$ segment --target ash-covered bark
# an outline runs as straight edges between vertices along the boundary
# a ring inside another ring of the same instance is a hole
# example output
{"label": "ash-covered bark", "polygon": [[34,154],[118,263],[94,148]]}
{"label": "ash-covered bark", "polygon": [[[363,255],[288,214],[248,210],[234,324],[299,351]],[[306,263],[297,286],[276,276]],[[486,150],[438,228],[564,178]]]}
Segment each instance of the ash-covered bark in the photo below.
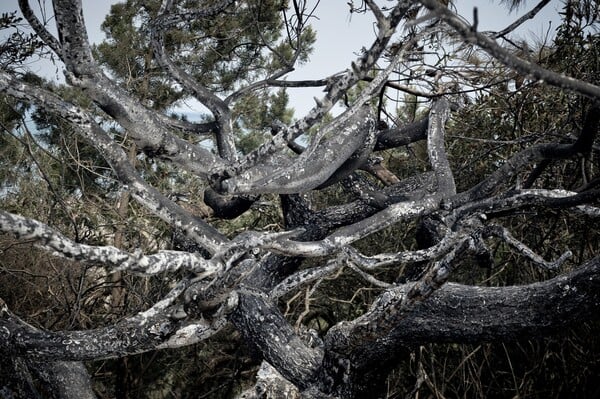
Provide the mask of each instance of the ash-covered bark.
{"label": "ash-covered bark", "polygon": [[427,145],[429,160],[437,180],[438,192],[446,198],[455,194],[456,190],[453,173],[447,157],[444,139],[445,126],[450,114],[450,105],[447,100],[443,98],[435,102],[430,111],[427,138]]}
{"label": "ash-covered bark", "polygon": [[428,116],[419,120],[400,127],[385,129],[378,134],[375,150],[379,151],[385,149],[394,148],[402,146],[425,139],[427,136],[427,129],[429,121]]}
{"label": "ash-covered bark", "polygon": [[236,292],[237,296],[237,305],[235,311],[230,315],[230,319],[236,327],[242,331],[246,339],[258,348],[264,358],[278,370],[287,379],[302,389],[308,388],[315,380],[315,373],[318,368],[322,354],[318,349],[309,347],[307,343],[303,342],[276,307],[271,303],[263,293],[249,290],[242,288]]}
{"label": "ash-covered bark", "polygon": [[80,362],[67,362],[62,361],[58,362],[31,362],[31,368],[38,378],[45,383],[47,397],[61,399],[91,399],[96,398],[92,385],[91,379],[84,364]]}
{"label": "ash-covered bark", "polygon": [[36,243],[40,248],[50,251],[54,254],[93,265],[101,265],[116,270],[127,270],[147,275],[151,275],[168,271],[185,270],[209,276],[220,270],[219,264],[207,260],[198,254],[185,252],[164,250],[152,255],[144,255],[140,253],[130,253],[111,246],[94,246],[77,243],[45,225],[37,221],[5,212],[0,210],[0,232],[9,233],[19,240],[26,240]]}
{"label": "ash-covered bark", "polygon": [[[0,350],[10,356],[24,357],[36,360],[88,360],[119,357],[155,349],[175,335],[187,325],[176,316],[175,301],[190,283],[185,279],[151,308],[106,327],[79,331],[60,331],[56,332],[41,330],[27,323],[11,312],[5,302],[0,299]],[[198,332],[199,337],[206,338],[215,332],[207,325],[204,330]]]}
{"label": "ash-covered bark", "polygon": [[[575,271],[543,282],[522,286],[496,287],[479,287],[448,283],[432,294],[430,298],[415,305],[414,309],[406,314],[395,312],[394,328],[387,332],[373,331],[372,337],[352,347],[345,346],[352,341],[349,327],[331,330],[325,338],[325,346],[332,351],[326,354],[323,380],[331,382],[331,392],[342,397],[369,389],[370,383],[362,378],[365,374],[375,377],[374,371],[400,353],[408,346],[423,344],[429,342],[473,343],[541,336],[557,331],[598,310],[600,306],[600,258],[594,258]],[[386,301],[401,300],[409,294],[413,284],[406,284],[386,294]]]}
{"label": "ash-covered bark", "polygon": [[[237,176],[224,180],[221,184],[225,192],[232,194],[256,194],[267,193],[290,194],[308,191],[323,184],[358,151],[362,151],[361,147],[370,148],[374,143],[374,121],[368,116],[369,108],[361,106],[361,110],[354,115],[353,111],[349,118],[344,114],[340,117],[341,123],[333,123],[333,128],[327,127],[334,136],[312,148],[307,149],[299,156],[284,163],[279,161],[272,164],[269,169],[264,170],[269,175],[256,180],[257,173],[252,168]],[[356,165],[360,164],[351,161],[351,165]],[[321,132],[322,136],[329,132]],[[360,155],[358,157],[360,163]]]}
{"label": "ash-covered bark", "polygon": [[[78,361],[120,357],[143,352],[192,345],[208,338],[231,322],[263,359],[257,389],[279,395],[314,397],[357,397],[381,382],[396,357],[408,346],[434,342],[479,342],[547,334],[600,310],[600,261],[596,256],[568,274],[534,284],[506,287],[466,286],[449,282],[464,256],[481,257],[494,264],[489,242],[494,239],[543,269],[557,269],[572,253],[568,251],[547,260],[503,226],[499,217],[537,209],[559,209],[597,219],[599,193],[592,182],[576,192],[559,189],[512,190],[512,179],[542,161],[525,184],[530,187],[550,161],[591,156],[600,123],[599,87],[543,69],[513,55],[436,1],[420,1],[432,14],[417,20],[419,6],[413,1],[397,1],[386,10],[369,0],[363,6],[375,19],[375,39],[346,70],[322,79],[299,82],[285,80],[302,50],[298,40],[291,60],[252,81],[252,76],[222,97],[200,84],[165,52],[168,30],[182,27],[235,6],[234,1],[224,0],[182,15],[174,1],[165,0],[148,33],[158,66],[208,110],[215,122],[192,123],[175,119],[145,107],[97,65],[88,42],[80,0],[54,0],[58,38],[54,38],[35,16],[26,0],[18,1],[31,26],[65,64],[68,83],[79,88],[94,106],[86,110],[48,90],[26,82],[10,72],[0,72],[0,91],[11,98],[40,107],[69,123],[111,165],[113,177],[144,209],[185,234],[193,242],[182,251],[160,251],[148,254],[111,247],[82,244],[35,220],[0,211],[0,231],[34,243],[43,250],[88,264],[145,275],[186,271],[169,294],[148,309],[104,327],[81,331],[46,331],[29,325],[3,305],[0,316],[0,351],[11,358],[13,369],[23,373],[21,392],[34,393],[28,386],[32,373],[68,398],[90,395],[89,380]],[[513,70],[595,99],[586,111],[579,138],[571,143],[534,144],[513,155],[485,178],[458,194],[452,163],[448,160],[446,132],[457,88],[443,79],[443,66],[430,77],[421,64],[407,75],[421,80],[417,90],[391,80],[419,58],[419,40],[441,34],[440,21],[447,23],[467,42],[476,45]],[[310,295],[322,281],[349,269],[368,285],[382,291],[364,314],[334,324],[321,338],[283,316],[278,300],[305,290]],[[233,126],[235,104],[251,92],[274,87],[301,87],[322,86],[325,92],[309,113],[289,126],[273,122],[273,135],[244,157],[236,149]],[[205,220],[173,201],[171,194],[152,186],[97,116],[110,120],[148,156],[191,173],[203,183],[204,202],[214,210]],[[386,91],[392,88],[433,100],[423,109],[428,116],[409,124],[380,129]],[[364,254],[355,243],[392,227],[412,232],[408,225],[418,224],[421,248]],[[396,175],[381,162],[387,150],[426,140],[426,167],[410,177]],[[226,225],[227,235],[216,228],[215,219],[233,219],[253,209],[259,198],[267,198],[283,217],[268,232],[237,224]],[[345,202],[313,209],[309,192],[339,186]],[[380,270],[407,264],[419,267],[418,277],[381,280]],[[307,12],[294,1],[296,22],[286,21],[299,38]],[[181,133],[194,133],[211,140],[213,151],[183,139]],[[324,116],[343,100],[348,108],[332,121],[323,124]],[[294,141],[317,125],[322,123],[304,146]],[[394,34],[403,39],[391,44]]]}

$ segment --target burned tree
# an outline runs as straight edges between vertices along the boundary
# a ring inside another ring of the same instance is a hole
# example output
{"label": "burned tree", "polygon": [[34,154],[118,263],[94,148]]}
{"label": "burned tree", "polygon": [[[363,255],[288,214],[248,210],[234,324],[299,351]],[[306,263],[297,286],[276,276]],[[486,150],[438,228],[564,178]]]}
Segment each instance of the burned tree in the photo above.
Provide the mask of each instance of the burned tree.
{"label": "burned tree", "polygon": [[[131,63],[89,43],[80,0],[53,0],[57,37],[36,17],[27,0],[19,0],[20,9],[37,38],[63,63],[67,88],[46,83],[20,70],[20,53],[0,71],[0,87],[9,107],[19,104],[36,114],[38,126],[53,127],[48,135],[68,153],[86,148],[76,161],[99,190],[88,197],[80,174],[71,192],[59,193],[35,151],[55,157],[48,145],[31,150],[40,132],[31,132],[24,111],[3,124],[3,141],[27,150],[37,170],[1,164],[17,177],[31,173],[50,190],[67,221],[59,227],[11,201],[11,190],[23,191],[23,182],[4,189],[0,222],[7,255],[15,259],[25,242],[46,253],[53,265],[84,268],[79,289],[75,319],[87,305],[96,316],[53,329],[18,311],[18,297],[2,298],[0,347],[15,377],[10,389],[32,394],[44,388],[62,397],[94,397],[90,379],[82,361],[125,358],[136,354],[191,346],[230,330],[260,364],[255,385],[243,393],[247,397],[355,397],[378,390],[404,349],[427,343],[474,343],[549,335],[598,311],[600,286],[597,232],[582,226],[594,226],[599,216],[597,133],[600,116],[600,88],[593,70],[598,58],[589,54],[575,70],[564,56],[565,43],[577,37],[581,51],[597,51],[598,5],[585,1],[564,3],[564,19],[554,45],[535,49],[509,39],[510,32],[549,3],[545,0],[502,32],[480,32],[476,10],[468,23],[447,4],[435,0],[350,3],[350,12],[372,14],[377,36],[346,70],[308,82],[286,79],[298,62],[305,62],[313,39],[308,22],[320,9],[302,1],[236,1],[127,3],[141,20],[137,61]],[[309,112],[295,120],[276,120],[275,105],[285,103],[284,91],[304,87],[321,87],[324,93]],[[182,97],[198,100],[210,117],[194,123],[168,113],[169,106]],[[539,268],[535,280],[503,285],[495,277],[507,265]],[[327,314],[331,292],[355,294],[370,291],[354,309]],[[118,200],[118,209],[81,221],[81,198],[100,205]],[[123,280],[156,284],[132,304],[135,288]],[[465,279],[465,271],[490,271],[487,278]],[[260,96],[258,114],[243,107]],[[257,223],[258,214],[270,212],[269,225]],[[538,241],[528,229],[549,232]],[[126,223],[129,207],[136,212],[135,222]],[[236,18],[244,19],[248,26],[226,24]],[[180,38],[192,30],[202,38]],[[543,115],[538,104],[553,109]]]}

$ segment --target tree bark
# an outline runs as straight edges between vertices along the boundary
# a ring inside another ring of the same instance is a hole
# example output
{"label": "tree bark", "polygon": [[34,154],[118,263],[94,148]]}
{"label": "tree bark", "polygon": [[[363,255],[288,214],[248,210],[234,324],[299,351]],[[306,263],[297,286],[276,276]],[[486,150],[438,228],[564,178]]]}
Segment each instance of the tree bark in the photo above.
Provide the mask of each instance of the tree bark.
{"label": "tree bark", "polygon": [[[374,376],[381,372],[408,347],[432,342],[441,343],[475,343],[497,341],[507,341],[528,337],[540,337],[557,332],[583,319],[592,321],[600,308],[600,257],[596,257],[572,272],[546,281],[522,286],[492,287],[481,287],[447,283],[426,300],[416,305],[412,311],[406,314],[398,312],[394,329],[385,335],[373,330],[372,338],[356,346],[348,346],[347,342],[352,342],[350,333],[352,322],[343,324],[343,328],[332,328],[325,338],[325,355],[322,379],[330,393],[344,397],[352,397],[373,388],[363,375]],[[399,288],[389,294],[394,297],[405,296],[412,284],[406,284]]]}

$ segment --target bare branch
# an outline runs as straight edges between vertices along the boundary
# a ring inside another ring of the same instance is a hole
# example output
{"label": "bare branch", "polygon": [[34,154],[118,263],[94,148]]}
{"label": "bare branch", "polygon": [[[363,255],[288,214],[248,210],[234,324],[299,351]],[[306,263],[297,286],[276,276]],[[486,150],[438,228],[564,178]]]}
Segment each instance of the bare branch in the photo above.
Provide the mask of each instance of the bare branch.
{"label": "bare branch", "polygon": [[95,265],[101,265],[117,270],[128,270],[146,275],[151,275],[167,271],[184,270],[192,271],[204,275],[210,275],[217,272],[218,266],[207,261],[198,254],[176,251],[161,251],[152,255],[143,255],[139,253],[132,254],[111,246],[94,246],[77,243],[46,225],[35,220],[12,214],[0,210],[0,231],[11,234],[21,240],[31,240],[41,248],[51,251],[57,255]]}
{"label": "bare branch", "polygon": [[403,220],[411,219],[437,208],[440,200],[438,196],[432,195],[418,201],[406,201],[393,204],[382,211],[351,225],[343,227],[339,229],[321,241],[304,242],[285,240],[277,241],[267,244],[264,248],[288,255],[305,256],[309,257],[330,255],[340,250],[344,247],[354,242],[375,232],[390,226]]}
{"label": "bare branch", "polygon": [[[0,301],[0,347],[4,353],[8,353],[14,356],[26,356],[31,359],[42,360],[93,360],[118,357],[128,354],[142,353],[151,350],[168,341],[181,328],[180,322],[170,315],[173,303],[187,286],[187,280],[183,280],[162,300],[149,309],[136,315],[122,320],[111,326],[91,330],[51,332],[39,330],[25,323],[9,311],[5,303]],[[216,331],[206,328],[198,338],[206,339]]]}
{"label": "bare branch", "polygon": [[29,4],[29,0],[18,0],[19,7],[24,16],[27,20],[30,25],[36,33],[58,56],[62,58],[62,47],[58,40],[51,34],[39,20],[35,15]]}
{"label": "bare branch", "polygon": [[534,18],[551,0],[542,0],[531,10],[502,30],[498,32],[494,35],[496,39],[502,37],[513,31],[526,21]]}
{"label": "bare branch", "polygon": [[[600,258],[596,257],[568,274],[542,282],[520,286],[496,287],[482,287],[448,283],[432,294],[430,298],[417,304],[412,312],[404,316],[400,313],[393,330],[387,334],[374,334],[379,337],[377,350],[373,351],[372,339],[356,346],[350,355],[354,368],[374,367],[384,353],[392,356],[407,345],[416,345],[428,342],[435,336],[436,341],[456,343],[482,342],[499,339],[508,340],[529,336],[538,336],[557,331],[598,310],[600,286]],[[337,332],[349,330],[349,326],[331,328],[325,339],[326,346],[332,345],[340,347],[348,342],[348,336]],[[380,306],[403,300],[413,288],[414,284],[406,284],[396,289],[388,291]],[[333,352],[325,357],[335,357]],[[445,331],[440,337],[439,331]]]}
{"label": "bare branch", "polygon": [[93,63],[93,59],[83,15],[81,0],[53,0],[53,4],[61,51],[61,58],[70,72],[77,75],[85,75],[96,72],[96,68]]}
{"label": "bare branch", "polygon": [[[276,368],[282,371],[282,375],[300,388],[307,388],[315,378],[323,354],[315,348],[310,348],[301,340],[274,305],[272,305],[264,294],[249,289],[242,289],[237,291],[238,299],[238,306],[230,316],[230,320],[242,331],[247,334],[250,341],[257,343],[265,359]],[[293,351],[293,356],[288,356],[290,351]],[[271,349],[277,347],[281,348],[278,350]]]}
{"label": "bare branch", "polygon": [[550,159],[567,159],[590,151],[591,144],[598,133],[598,125],[600,122],[600,109],[598,105],[594,105],[588,110],[582,131],[577,140],[572,144],[540,144],[529,147],[514,155],[492,174],[467,191],[456,196],[452,201],[454,203],[464,202],[470,199],[480,199],[490,194],[502,184],[506,183],[509,179],[517,174],[526,166],[531,165],[539,161]]}
{"label": "bare branch", "polygon": [[[287,194],[307,191],[326,182],[361,146],[374,146],[374,122],[368,115],[369,107],[360,107],[356,107],[341,115],[337,121],[327,127],[326,132],[336,132],[332,138],[316,146],[317,140],[313,141],[312,147],[305,151],[298,157],[284,164],[277,165],[277,173],[270,172],[268,176],[263,176],[252,169],[248,170],[239,176],[224,180],[221,184],[226,192],[232,194],[248,193],[255,194],[272,192],[282,194]],[[360,108],[360,112],[355,110]],[[371,135],[371,140],[367,139]],[[321,132],[322,136],[325,132]]]}
{"label": "bare branch", "polygon": [[[215,132],[217,139],[216,140],[220,155],[224,158],[232,161],[237,159],[237,153],[232,134],[232,127],[231,112],[226,103],[206,88],[200,85],[187,73],[173,63],[165,52],[164,43],[164,28],[163,24],[166,14],[169,10],[167,6],[168,0],[164,0],[161,10],[164,14],[159,14],[153,24],[152,29],[152,45],[156,59],[175,79],[179,83],[199,101],[207,107],[214,114],[218,127]],[[218,11],[214,12],[219,12],[223,9],[217,6]],[[223,8],[227,6],[230,4],[225,4]]]}
{"label": "bare branch", "polygon": [[127,156],[120,146],[101,129],[90,115],[81,109],[40,88],[16,80],[6,73],[0,72],[0,90],[14,97],[35,102],[55,112],[76,126],[80,135],[96,148],[109,163],[121,181],[128,186],[136,200],[160,217],[171,224],[179,227],[200,244],[206,247],[210,252],[215,253],[227,240],[221,233],[200,219],[193,217],[172,201],[145,182],[130,164]]}
{"label": "bare branch", "polygon": [[508,67],[515,70],[525,76],[542,81],[562,89],[571,90],[594,99],[600,99],[600,87],[586,82],[569,77],[565,75],[548,70],[530,62],[517,57],[507,51],[486,35],[473,30],[471,26],[465,22],[448,8],[441,6],[437,0],[419,0],[421,3],[458,32],[466,42],[475,43],[490,55]]}
{"label": "bare branch", "polygon": [[429,118],[427,138],[427,144],[429,159],[437,179],[439,193],[446,197],[456,194],[456,189],[452,170],[448,161],[445,149],[444,137],[445,129],[444,125],[449,117],[449,105],[448,101],[444,99],[440,99],[434,103],[430,111]]}
{"label": "bare branch", "polygon": [[564,262],[572,256],[572,251],[565,251],[557,260],[549,262],[545,260],[523,243],[513,237],[508,230],[499,226],[492,226],[485,232],[500,238],[516,249],[522,254],[543,268],[551,270],[559,268]]}

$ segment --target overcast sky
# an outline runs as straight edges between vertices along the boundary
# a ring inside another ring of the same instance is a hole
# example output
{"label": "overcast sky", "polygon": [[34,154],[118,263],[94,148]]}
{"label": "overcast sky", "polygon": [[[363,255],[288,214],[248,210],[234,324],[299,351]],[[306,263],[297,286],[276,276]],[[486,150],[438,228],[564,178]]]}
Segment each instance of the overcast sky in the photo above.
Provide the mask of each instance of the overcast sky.
{"label": "overcast sky", "polygon": [[[374,37],[373,28],[373,19],[368,15],[355,14],[350,15],[346,0],[321,0],[316,14],[320,17],[312,19],[312,25],[317,33],[317,42],[309,63],[299,68],[289,75],[288,79],[313,79],[322,78],[348,68],[351,61],[356,58],[355,53],[372,42]],[[468,0],[457,0],[458,11],[471,21],[473,7],[477,5],[479,17],[478,30],[500,30],[535,5],[538,1],[528,1],[525,6],[510,13],[497,2]],[[553,21],[549,33],[553,33],[559,19],[557,13],[563,2],[559,0],[552,0],[536,18],[525,23],[517,33],[522,36],[531,36],[544,37],[549,28],[549,22]],[[98,42],[105,38],[99,27],[116,0],[83,0],[84,14],[88,29],[88,34],[92,42]],[[289,89],[291,104],[295,109],[297,117],[301,116],[314,105],[313,96],[322,96],[321,89],[312,90]],[[48,78],[56,79],[62,76],[61,72],[46,64],[32,66],[32,69]],[[7,12],[18,9],[17,0],[0,0],[0,12]],[[51,1],[47,0],[47,9],[51,16]],[[29,0],[33,7],[37,6],[38,0]],[[195,111],[183,108],[186,113]],[[354,4],[360,4],[360,0],[355,0]],[[44,4],[44,0],[38,1]]]}

